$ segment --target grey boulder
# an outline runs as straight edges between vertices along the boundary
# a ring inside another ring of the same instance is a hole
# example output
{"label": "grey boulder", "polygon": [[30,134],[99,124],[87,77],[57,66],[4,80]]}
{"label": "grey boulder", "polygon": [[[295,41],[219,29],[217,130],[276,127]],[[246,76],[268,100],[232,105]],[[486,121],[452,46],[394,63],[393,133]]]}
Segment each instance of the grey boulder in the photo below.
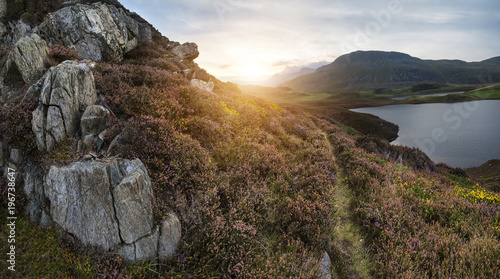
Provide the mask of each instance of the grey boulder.
{"label": "grey boulder", "polygon": [[45,41],[41,39],[38,35],[34,34],[30,36],[25,36],[18,40],[9,54],[2,72],[2,75],[5,85],[22,85],[36,82],[43,74],[47,70],[49,63],[48,53],[49,53],[47,45]]}
{"label": "grey boulder", "polygon": [[172,257],[176,250],[181,239],[181,224],[179,218],[175,214],[171,213],[164,219],[161,225],[160,232],[159,248],[158,255],[160,258],[164,258],[168,259]]}
{"label": "grey boulder", "polygon": [[112,160],[111,162],[91,161],[78,162],[66,167],[60,167],[52,166],[45,178],[43,186],[44,190],[44,195],[50,205],[49,213],[54,223],[86,244],[102,247],[105,251],[122,244],[126,245],[134,243],[146,237],[152,233],[153,225],[152,205],[153,199],[151,181],[143,164],[138,160]]}
{"label": "grey boulder", "polygon": [[81,118],[80,125],[81,132],[82,138],[89,135],[97,135],[106,129],[110,116],[110,111],[104,107],[99,105],[92,105],[87,107]]}
{"label": "grey boulder", "polygon": [[33,113],[32,127],[35,134],[38,148],[42,151],[50,151],[56,143],[67,138],[71,138],[79,130],[81,115],[87,106],[92,105],[96,102],[97,98],[93,75],[86,63],[80,63],[73,61],[65,61],[57,66],[53,67],[45,74],[43,83],[40,94],[40,103],[37,109]]}
{"label": "grey boulder", "polygon": [[319,278],[322,279],[330,279],[332,278],[330,270],[331,268],[331,261],[329,256],[327,252],[325,251],[323,254],[320,264],[320,274]]}
{"label": "grey boulder", "polygon": [[123,9],[110,5],[99,3],[95,3],[91,5],[78,4],[66,7],[48,15],[39,27],[38,32],[44,36],[67,46],[74,46],[81,58],[87,58],[97,61],[105,59],[115,59],[120,60],[124,53],[128,52],[136,47],[140,38],[148,39],[149,37],[139,36],[139,30],[146,32],[147,25],[143,25],[127,15]]}
{"label": "grey boulder", "polygon": [[81,161],[65,167],[52,166],[43,179],[40,170],[35,169],[26,173],[25,179],[27,183],[24,189],[29,201],[28,212],[33,221],[48,224],[53,223],[86,244],[100,247],[105,250],[115,249],[124,258],[132,261],[153,258],[167,259],[172,257],[179,244],[181,237],[181,223],[174,213],[169,214],[164,220],[160,226],[154,226],[152,208],[154,199],[151,181],[145,167],[140,160],[111,159],[103,161]]}
{"label": "grey boulder", "polygon": [[50,204],[50,215],[54,223],[61,227],[62,229],[79,239],[82,243],[102,247],[105,251],[119,244],[120,244],[119,227],[115,215],[113,204],[113,197],[110,190],[110,183],[108,174],[104,163],[96,161],[78,162],[67,167],[60,168],[52,166],[45,178],[44,185],[44,193]]}
{"label": "grey boulder", "polygon": [[195,59],[199,56],[198,46],[194,43],[185,43],[177,46],[172,49],[172,52],[180,58],[180,59],[185,60],[193,61]]}

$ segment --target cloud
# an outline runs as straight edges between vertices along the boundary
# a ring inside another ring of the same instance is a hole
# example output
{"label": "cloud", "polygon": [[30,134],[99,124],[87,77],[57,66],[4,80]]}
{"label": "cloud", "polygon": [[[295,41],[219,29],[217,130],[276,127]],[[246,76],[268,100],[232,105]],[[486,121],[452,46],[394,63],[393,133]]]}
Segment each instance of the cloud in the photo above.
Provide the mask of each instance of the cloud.
{"label": "cloud", "polygon": [[[452,58],[470,61],[476,61],[499,55],[500,36],[498,26],[500,26],[500,1],[496,0],[353,0],[349,1],[311,0],[266,1],[262,0],[173,0],[169,1],[155,0],[120,0],[124,6],[140,14],[170,39],[182,42],[188,41],[197,42],[201,53],[196,62],[216,76],[240,74],[249,67],[261,69],[263,74],[270,75],[287,67],[304,65],[320,61],[330,61],[347,52],[359,49],[368,50],[389,50],[405,52],[411,55],[429,59]],[[398,13],[390,13],[389,3],[398,1],[402,10]],[[363,34],[369,38],[362,44],[356,43]],[[390,18],[381,21],[380,16],[388,13]]]}
{"label": "cloud", "polygon": [[291,62],[290,61],[280,60],[281,61],[277,61],[272,64],[272,67],[278,67],[285,66],[289,66]]}

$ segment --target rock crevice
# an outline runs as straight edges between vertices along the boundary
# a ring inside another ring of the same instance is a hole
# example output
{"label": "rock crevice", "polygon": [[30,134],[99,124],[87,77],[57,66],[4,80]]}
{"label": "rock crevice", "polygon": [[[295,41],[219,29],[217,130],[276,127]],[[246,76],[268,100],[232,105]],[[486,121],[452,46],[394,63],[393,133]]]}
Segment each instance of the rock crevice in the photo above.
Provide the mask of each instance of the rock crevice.
{"label": "rock crevice", "polygon": [[33,113],[32,127],[36,137],[38,149],[43,150],[50,151],[56,143],[68,138],[72,137],[79,131],[81,115],[81,109],[94,104],[97,99],[97,95],[95,87],[93,74],[86,64],[74,61],[66,61],[52,68],[44,75],[43,84],[40,90],[40,103],[37,109]]}
{"label": "rock crevice", "polygon": [[[139,41],[151,41],[151,32],[149,24],[139,22],[127,15],[123,9],[110,5],[100,3],[96,3],[91,5],[79,4],[63,8],[55,12],[48,15],[39,27],[38,31],[42,36],[47,38],[51,41],[71,47],[74,47],[81,58],[87,58],[97,61],[105,59],[115,59],[120,60],[125,53],[135,48]],[[140,30],[146,35],[140,35]]]}
{"label": "rock crevice", "polygon": [[140,260],[159,257],[164,259],[172,257],[180,241],[181,232],[179,219],[172,213],[158,226],[154,226],[152,207],[154,199],[151,181],[145,167],[140,160],[111,159],[107,161],[82,161],[63,167],[52,166],[43,179],[40,177],[41,171],[37,169],[27,172],[25,189],[29,202],[28,210],[32,220],[41,224],[54,224],[86,244],[100,247],[105,250],[116,249],[126,260]]}

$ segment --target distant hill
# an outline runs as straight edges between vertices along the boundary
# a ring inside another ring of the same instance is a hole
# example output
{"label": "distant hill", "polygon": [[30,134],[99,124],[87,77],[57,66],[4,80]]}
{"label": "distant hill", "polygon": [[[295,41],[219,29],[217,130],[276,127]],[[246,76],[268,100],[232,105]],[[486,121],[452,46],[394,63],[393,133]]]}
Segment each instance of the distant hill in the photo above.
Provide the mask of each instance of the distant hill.
{"label": "distant hill", "polygon": [[305,68],[290,68],[282,72],[276,74],[267,80],[262,82],[263,85],[268,86],[279,86],[279,85],[289,81],[300,76],[309,74],[314,72],[316,69],[308,67],[303,67]]}
{"label": "distant hill", "polygon": [[396,88],[428,82],[434,82],[460,84],[479,84],[487,82],[500,82],[500,57],[496,57],[480,62],[467,62],[459,60],[423,60],[403,53],[395,52],[369,51],[358,51],[338,57],[333,63],[318,68],[315,72],[301,76],[283,84],[296,90],[308,92],[330,92],[348,89],[353,90],[383,88]]}

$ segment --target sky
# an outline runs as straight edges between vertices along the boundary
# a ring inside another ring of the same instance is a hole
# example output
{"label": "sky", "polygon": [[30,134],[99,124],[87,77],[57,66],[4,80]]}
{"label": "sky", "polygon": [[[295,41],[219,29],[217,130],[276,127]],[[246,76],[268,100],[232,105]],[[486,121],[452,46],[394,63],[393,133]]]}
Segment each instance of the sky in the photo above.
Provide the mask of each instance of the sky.
{"label": "sky", "polygon": [[293,67],[316,66],[333,62],[339,56],[358,50],[400,51],[423,59],[458,59],[468,61],[480,61],[500,55],[500,0],[494,0],[296,0],[119,0],[126,8],[141,15],[170,40],[181,42],[196,42],[201,55],[194,61],[221,80],[259,80]]}

